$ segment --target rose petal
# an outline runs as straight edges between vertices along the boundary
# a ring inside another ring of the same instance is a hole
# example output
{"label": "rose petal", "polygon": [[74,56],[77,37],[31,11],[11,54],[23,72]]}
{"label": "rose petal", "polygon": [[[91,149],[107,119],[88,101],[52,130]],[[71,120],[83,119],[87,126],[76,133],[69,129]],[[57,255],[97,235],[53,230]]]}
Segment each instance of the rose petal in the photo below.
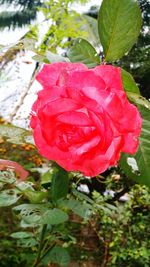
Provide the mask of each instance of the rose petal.
{"label": "rose petal", "polygon": [[48,64],[44,64],[44,65],[40,72],[37,74],[36,79],[43,85],[44,89],[46,89],[52,86],[57,85],[57,82],[60,74],[65,70],[70,70],[74,69],[75,70],[84,69],[86,68],[85,65],[84,65],[80,63],[76,63],[60,62],[56,62],[58,63]]}
{"label": "rose petal", "polygon": [[121,69],[118,67],[114,67],[110,65],[101,65],[96,67],[95,66],[94,72],[98,75],[104,80],[107,87],[114,88],[118,90],[123,90],[123,87],[121,77]]}
{"label": "rose petal", "polygon": [[66,112],[62,114],[57,117],[57,120],[63,123],[64,123],[81,126],[88,126],[92,125],[92,121],[82,112],[74,111],[68,111],[70,112]]}

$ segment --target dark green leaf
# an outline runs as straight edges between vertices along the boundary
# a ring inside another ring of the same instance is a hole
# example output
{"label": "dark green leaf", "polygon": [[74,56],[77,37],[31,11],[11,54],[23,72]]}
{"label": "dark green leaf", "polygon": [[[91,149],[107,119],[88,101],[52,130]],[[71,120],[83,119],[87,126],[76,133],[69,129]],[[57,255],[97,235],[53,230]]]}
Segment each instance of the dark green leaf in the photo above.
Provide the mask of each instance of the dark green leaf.
{"label": "dark green leaf", "polygon": [[42,218],[42,223],[45,224],[50,224],[55,225],[63,223],[68,220],[68,216],[67,213],[66,213],[63,211],[59,209],[58,209],[54,208],[56,209],[46,211],[43,215]]}
{"label": "dark green leaf", "polygon": [[133,77],[131,74],[123,69],[122,68],[121,72],[123,84],[124,88],[126,92],[130,92],[138,94],[140,94],[140,92],[138,86],[137,86]]}
{"label": "dark green leaf", "polygon": [[52,200],[57,201],[58,199],[66,197],[68,192],[68,188],[69,182],[68,173],[64,170],[62,168],[58,167],[59,168],[55,168],[54,171],[52,178],[51,190],[51,194]]}
{"label": "dark green leaf", "polygon": [[101,42],[104,52],[106,61],[114,61],[120,58],[128,52],[132,47],[136,41],[141,29],[141,12],[136,0],[103,0],[99,13],[98,24],[99,34]]}
{"label": "dark green leaf", "polygon": [[137,153],[134,155],[122,154],[120,162],[120,165],[128,177],[132,178],[137,182],[150,186],[150,110],[144,107],[139,105],[138,107],[143,119],[142,130],[142,132],[139,141],[139,147]]}
{"label": "dark green leaf", "polygon": [[69,265],[70,261],[70,256],[68,252],[65,248],[58,246],[56,246],[50,250],[48,254],[44,257],[43,261],[45,264],[52,263],[50,262],[55,263],[60,265],[58,266],[62,266],[67,267]]}
{"label": "dark green leaf", "polygon": [[87,40],[81,38],[77,38],[79,39],[76,39],[73,45],[70,49],[68,53],[68,56],[72,63],[73,62],[81,62],[88,66],[90,68],[92,68],[99,64],[100,64],[100,59],[95,49]]}

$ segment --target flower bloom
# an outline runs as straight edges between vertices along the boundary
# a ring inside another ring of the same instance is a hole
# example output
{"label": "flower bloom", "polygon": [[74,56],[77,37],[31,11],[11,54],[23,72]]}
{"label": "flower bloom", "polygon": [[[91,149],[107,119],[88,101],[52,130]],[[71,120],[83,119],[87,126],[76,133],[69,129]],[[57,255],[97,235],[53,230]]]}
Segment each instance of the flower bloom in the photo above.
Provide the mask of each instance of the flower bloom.
{"label": "flower bloom", "polygon": [[141,130],[142,119],[136,107],[129,102],[124,91],[121,79],[121,69],[110,65],[104,65],[98,66],[92,69],[88,69],[84,64],[76,63],[66,63],[62,62],[45,65],[36,77],[38,81],[42,84],[43,88],[38,94],[38,98],[33,105],[30,125],[33,129],[34,139],[40,154],[50,160],[55,161],[67,171],[80,171],[87,176],[93,177],[105,171],[107,168],[116,164],[120,157],[121,152],[133,154],[137,151],[138,144],[138,140]]}

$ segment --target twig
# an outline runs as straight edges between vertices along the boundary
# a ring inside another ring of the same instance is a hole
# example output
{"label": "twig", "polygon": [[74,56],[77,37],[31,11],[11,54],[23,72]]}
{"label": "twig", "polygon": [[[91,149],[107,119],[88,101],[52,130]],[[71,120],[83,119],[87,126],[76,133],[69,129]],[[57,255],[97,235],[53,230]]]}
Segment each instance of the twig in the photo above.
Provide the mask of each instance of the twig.
{"label": "twig", "polygon": [[45,235],[47,228],[47,224],[44,224],[41,232],[40,239],[39,247],[37,257],[33,265],[33,267],[39,266],[37,265],[40,263],[41,257],[41,252],[43,247],[43,243]]}

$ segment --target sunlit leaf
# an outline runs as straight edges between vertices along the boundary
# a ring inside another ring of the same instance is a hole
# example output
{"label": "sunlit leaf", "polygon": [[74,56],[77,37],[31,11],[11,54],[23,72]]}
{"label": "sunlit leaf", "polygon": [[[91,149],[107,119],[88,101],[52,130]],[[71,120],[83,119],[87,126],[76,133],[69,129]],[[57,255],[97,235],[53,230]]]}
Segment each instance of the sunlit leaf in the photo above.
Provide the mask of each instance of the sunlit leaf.
{"label": "sunlit leaf", "polygon": [[140,92],[138,87],[133,77],[130,73],[123,69],[121,69],[122,80],[125,91],[128,92],[135,93],[140,95]]}
{"label": "sunlit leaf", "polygon": [[90,68],[92,68],[99,64],[100,64],[100,59],[95,49],[87,40],[81,38],[77,38],[79,39],[76,39],[73,45],[70,49],[68,53],[68,56],[72,63],[73,62],[81,62],[88,66]]}
{"label": "sunlit leaf", "polygon": [[100,40],[103,47],[104,52],[106,61],[114,61],[120,58],[128,52],[132,47],[136,41],[141,29],[141,12],[136,0],[103,0],[102,4],[100,8],[98,21],[98,25]]}

